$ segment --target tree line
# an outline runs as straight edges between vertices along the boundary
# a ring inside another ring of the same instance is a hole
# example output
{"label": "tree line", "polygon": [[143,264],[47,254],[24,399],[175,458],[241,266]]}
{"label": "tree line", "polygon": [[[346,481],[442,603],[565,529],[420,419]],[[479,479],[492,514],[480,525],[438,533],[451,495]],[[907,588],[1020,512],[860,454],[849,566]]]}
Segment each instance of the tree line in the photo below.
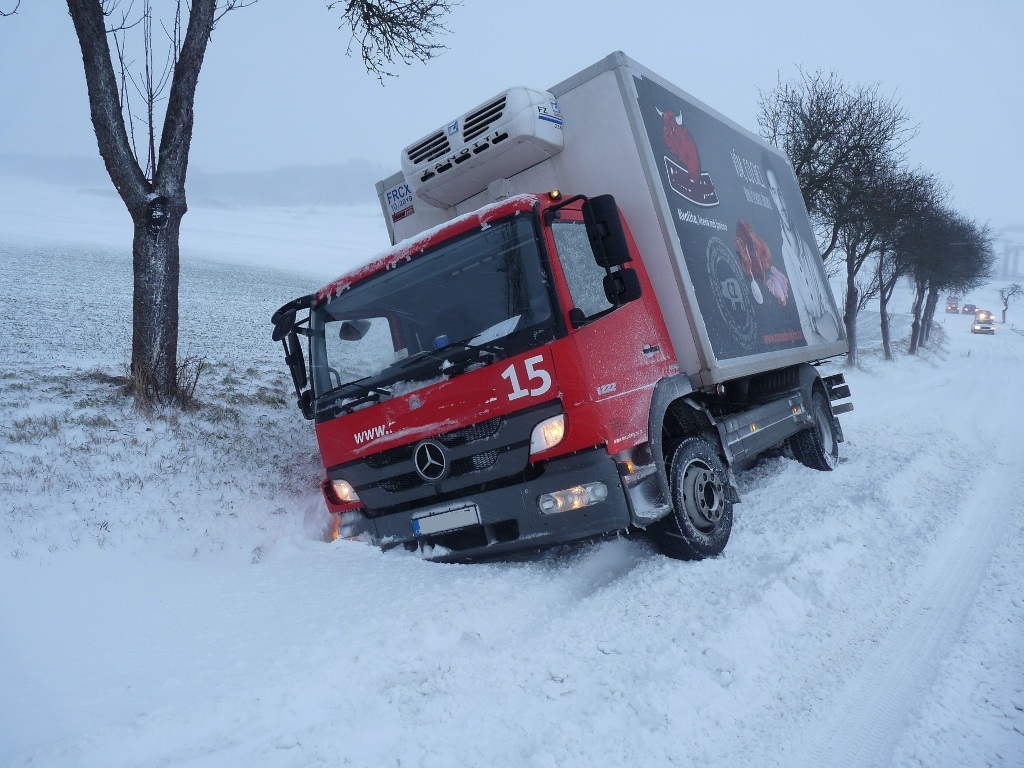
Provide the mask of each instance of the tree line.
{"label": "tree line", "polygon": [[854,367],[858,363],[857,314],[876,298],[885,359],[894,359],[889,324],[889,305],[899,280],[908,279],[915,285],[909,355],[928,343],[934,315],[941,293],[962,294],[990,280],[995,262],[992,229],[950,206],[948,189],[934,173],[907,164],[906,147],[917,131],[897,99],[881,94],[877,85],[848,85],[836,72],[800,71],[797,77],[761,94],[758,121],[763,137],[786,153],[793,165],[829,274],[845,277],[845,292],[842,297],[844,323],[850,346],[847,364]]}

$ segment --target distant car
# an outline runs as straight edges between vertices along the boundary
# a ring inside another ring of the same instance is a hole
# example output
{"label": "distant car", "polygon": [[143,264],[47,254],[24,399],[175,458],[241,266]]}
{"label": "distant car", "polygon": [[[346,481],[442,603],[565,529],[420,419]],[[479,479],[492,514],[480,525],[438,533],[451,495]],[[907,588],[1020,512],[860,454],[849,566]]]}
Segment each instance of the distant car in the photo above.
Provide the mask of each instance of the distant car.
{"label": "distant car", "polygon": [[986,321],[982,321],[976,318],[971,328],[972,334],[995,334],[995,329],[991,320]]}
{"label": "distant car", "polygon": [[974,314],[977,308],[975,304],[964,304],[961,309],[962,314]]}
{"label": "distant car", "polygon": [[946,313],[954,313],[959,314],[960,310],[959,305],[955,302],[949,302],[946,306]]}
{"label": "distant car", "polygon": [[994,314],[990,311],[982,309],[978,309],[975,313],[975,323],[987,323],[991,324],[994,323]]}

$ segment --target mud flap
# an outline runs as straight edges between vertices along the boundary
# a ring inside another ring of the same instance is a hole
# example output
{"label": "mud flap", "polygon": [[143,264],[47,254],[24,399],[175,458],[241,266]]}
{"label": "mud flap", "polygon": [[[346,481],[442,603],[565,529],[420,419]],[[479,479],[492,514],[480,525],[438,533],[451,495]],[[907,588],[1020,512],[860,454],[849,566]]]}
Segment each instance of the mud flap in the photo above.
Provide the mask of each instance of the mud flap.
{"label": "mud flap", "polygon": [[734,504],[741,503],[741,500],[732,466],[727,467],[727,482],[725,487],[726,491],[726,500]]}

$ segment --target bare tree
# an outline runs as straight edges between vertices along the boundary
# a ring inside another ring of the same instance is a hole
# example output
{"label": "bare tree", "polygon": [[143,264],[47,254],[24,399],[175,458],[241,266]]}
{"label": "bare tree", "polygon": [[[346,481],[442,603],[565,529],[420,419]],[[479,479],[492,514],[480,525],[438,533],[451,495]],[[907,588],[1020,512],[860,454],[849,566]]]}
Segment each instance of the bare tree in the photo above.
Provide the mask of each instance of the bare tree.
{"label": "bare tree", "polygon": [[[194,102],[198,78],[213,29],[227,12],[253,4],[257,0],[177,0],[171,18],[156,23],[149,0],[124,5],[118,0],[66,0],[81,48],[92,120],[101,156],[112,182],[133,220],[133,330],[130,369],[133,393],[138,403],[183,403],[189,399],[199,371],[178,360],[179,237],[181,220],[187,210],[185,182],[194,122]],[[327,10],[341,11],[339,28],[351,29],[350,51],[356,45],[366,70],[382,79],[390,62],[428,61],[443,48],[431,39],[445,30],[440,21],[451,9],[455,0],[349,0],[326,3]],[[141,71],[126,54],[126,38],[132,34],[141,34],[143,51]],[[166,55],[158,56],[159,33],[163,35]],[[17,9],[19,1],[2,15],[12,15]]]}
{"label": "bare tree", "polygon": [[879,290],[877,270],[872,270],[865,276],[861,275],[862,267],[883,248],[901,214],[898,209],[904,186],[908,183],[905,175],[890,167],[880,167],[865,175],[848,192],[846,221],[836,228],[839,259],[845,268],[846,288],[844,299],[844,322],[850,349],[845,363],[852,367],[858,364],[857,314]]}
{"label": "bare tree", "polygon": [[921,343],[928,345],[940,293],[945,291],[966,292],[985,284],[992,278],[996,261],[993,233],[989,225],[981,223],[961,213],[954,214],[952,239],[945,244],[946,251],[940,255],[946,269],[941,279],[932,281],[925,309]]}
{"label": "bare tree", "polygon": [[903,233],[899,245],[899,258],[909,265],[916,287],[909,354],[916,354],[920,346],[928,342],[929,331],[940,291],[967,291],[980,285],[990,278],[995,259],[991,229],[961,214],[940,205],[931,207],[918,220],[916,225]]}
{"label": "bare tree", "polygon": [[880,95],[878,86],[847,86],[835,72],[800,72],[796,79],[778,84],[772,91],[760,95],[759,124],[763,137],[786,153],[793,164],[809,215],[817,230],[823,259],[828,259],[838,246],[842,227],[857,220],[862,214],[864,189],[877,174],[898,165],[903,160],[902,149],[915,132],[908,125],[908,117],[897,100]]}
{"label": "bare tree", "polygon": [[889,214],[883,221],[876,254],[874,288],[878,295],[880,327],[885,360],[893,360],[888,307],[889,302],[900,279],[911,273],[911,265],[900,259],[899,243],[905,232],[912,231],[927,212],[942,204],[946,196],[945,191],[934,176],[922,171],[901,170],[894,175],[889,186]]}
{"label": "bare tree", "polygon": [[894,360],[892,350],[890,318],[888,306],[899,280],[908,275],[908,266],[900,261],[893,250],[888,248],[882,248],[879,253],[875,264],[879,303],[879,320],[884,360]]}
{"label": "bare tree", "polygon": [[999,296],[1003,303],[1001,322],[1005,324],[1006,320],[1006,315],[1011,299],[1018,296],[1024,295],[1024,288],[1018,283],[1014,283],[1008,286],[1005,286],[999,290]]}

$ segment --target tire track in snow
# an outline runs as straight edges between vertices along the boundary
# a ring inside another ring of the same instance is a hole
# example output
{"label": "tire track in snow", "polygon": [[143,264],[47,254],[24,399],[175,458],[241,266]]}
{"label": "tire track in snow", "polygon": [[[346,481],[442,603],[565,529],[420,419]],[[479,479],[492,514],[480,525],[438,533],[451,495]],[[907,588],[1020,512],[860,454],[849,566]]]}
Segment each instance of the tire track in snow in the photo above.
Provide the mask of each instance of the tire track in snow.
{"label": "tire track in snow", "polygon": [[[794,765],[852,767],[889,765],[912,714],[929,692],[940,663],[963,626],[1006,528],[1007,515],[1014,514],[1024,493],[1024,458],[1018,450],[1016,437],[1004,429],[991,453],[1001,460],[988,463],[959,508],[957,518],[936,541],[918,579],[911,583],[909,593],[914,595],[893,624],[864,659],[862,675],[835,698],[828,712],[808,729],[809,745]],[[1008,387],[1002,387],[1001,397],[972,403],[968,409],[974,418],[998,419],[1002,409],[1015,407]],[[1023,353],[1014,339],[1012,344],[981,350],[982,359],[998,356],[1020,362]],[[961,412],[962,423],[968,423],[967,414]]]}

